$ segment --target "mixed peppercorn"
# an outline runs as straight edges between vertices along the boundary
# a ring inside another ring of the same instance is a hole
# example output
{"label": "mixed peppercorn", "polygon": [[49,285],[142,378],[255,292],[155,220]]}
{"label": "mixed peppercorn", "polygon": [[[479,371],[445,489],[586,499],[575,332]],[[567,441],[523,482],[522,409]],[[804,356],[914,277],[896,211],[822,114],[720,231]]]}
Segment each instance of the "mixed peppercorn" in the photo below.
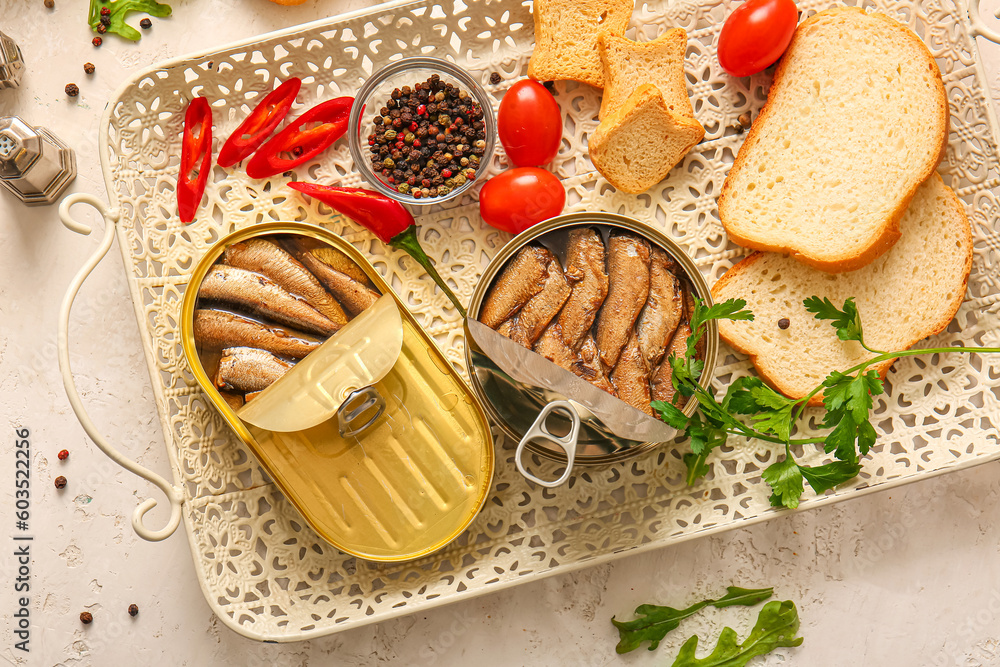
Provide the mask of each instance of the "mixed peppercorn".
{"label": "mixed peppercorn", "polygon": [[404,194],[409,194],[416,198],[429,198],[443,196],[474,179],[487,145],[483,109],[469,94],[450,83],[444,83],[436,73],[422,83],[395,89],[374,119],[375,130],[368,138],[373,169],[384,182]]}

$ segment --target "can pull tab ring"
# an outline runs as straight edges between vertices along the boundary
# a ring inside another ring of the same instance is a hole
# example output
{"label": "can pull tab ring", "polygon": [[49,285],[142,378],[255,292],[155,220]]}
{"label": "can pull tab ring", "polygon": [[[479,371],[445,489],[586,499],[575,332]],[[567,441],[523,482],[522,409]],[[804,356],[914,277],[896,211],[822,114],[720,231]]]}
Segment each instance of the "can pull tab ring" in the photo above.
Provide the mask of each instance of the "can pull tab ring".
{"label": "can pull tab ring", "polygon": [[[357,436],[372,426],[384,412],[386,407],[385,400],[374,386],[367,386],[352,392],[344,401],[337,411],[338,427],[341,437],[345,438]],[[371,414],[369,418],[359,425],[366,414]],[[376,409],[372,415],[371,412],[372,408]]]}
{"label": "can pull tab ring", "polygon": [[[578,437],[581,423],[580,418],[575,408],[569,401],[560,400],[548,403],[541,411],[518,445],[515,455],[515,463],[518,470],[525,478],[544,487],[552,488],[562,485],[568,480],[574,466]],[[566,469],[560,477],[551,481],[543,480],[530,473],[524,465],[522,459],[524,450],[528,443],[535,440],[543,440],[555,445],[564,451],[566,455]],[[569,433],[563,436],[555,436],[547,429],[546,424],[548,417],[555,411],[562,413],[572,421]]]}

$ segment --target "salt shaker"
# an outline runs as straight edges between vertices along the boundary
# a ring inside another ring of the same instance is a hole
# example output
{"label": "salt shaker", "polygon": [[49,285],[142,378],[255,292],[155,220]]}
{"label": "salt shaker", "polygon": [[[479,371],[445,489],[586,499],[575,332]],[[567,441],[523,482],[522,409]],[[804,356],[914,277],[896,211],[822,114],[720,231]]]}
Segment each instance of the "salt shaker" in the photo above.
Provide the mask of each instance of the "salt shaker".
{"label": "salt shaker", "polygon": [[0,89],[9,88],[17,88],[20,83],[20,79],[25,69],[23,58],[18,45],[6,34],[0,31]]}
{"label": "salt shaker", "polygon": [[42,205],[54,203],[65,188],[76,176],[76,161],[74,151],[44,128],[33,127],[17,116],[0,117],[0,184],[27,205]]}

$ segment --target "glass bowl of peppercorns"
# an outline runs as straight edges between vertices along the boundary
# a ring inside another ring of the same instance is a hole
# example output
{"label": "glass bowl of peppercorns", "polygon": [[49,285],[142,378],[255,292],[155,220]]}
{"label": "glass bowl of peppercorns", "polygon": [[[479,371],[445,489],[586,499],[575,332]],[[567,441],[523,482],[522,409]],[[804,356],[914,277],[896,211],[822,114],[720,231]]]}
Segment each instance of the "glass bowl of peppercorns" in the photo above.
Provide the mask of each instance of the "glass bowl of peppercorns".
{"label": "glass bowl of peppercorns", "polygon": [[405,204],[423,205],[436,204],[452,199],[469,190],[484,172],[493,155],[496,132],[491,100],[480,84],[462,68],[445,60],[431,57],[412,57],[393,62],[371,76],[357,94],[350,114],[349,144],[355,167],[374,189]]}

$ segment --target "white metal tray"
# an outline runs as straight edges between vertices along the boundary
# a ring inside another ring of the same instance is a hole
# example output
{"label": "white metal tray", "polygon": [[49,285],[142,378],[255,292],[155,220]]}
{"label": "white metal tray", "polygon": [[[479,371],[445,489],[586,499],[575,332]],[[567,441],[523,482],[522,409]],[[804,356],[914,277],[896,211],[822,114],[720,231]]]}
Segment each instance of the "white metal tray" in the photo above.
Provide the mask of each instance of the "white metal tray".
{"label": "white metal tray", "polygon": [[[694,488],[684,487],[681,452],[668,445],[635,460],[581,471],[560,489],[535,488],[515,471],[510,443],[498,442],[496,482],[485,508],[467,532],[443,550],[424,559],[390,566],[363,562],[339,553],[315,535],[226,428],[200,393],[182,356],[177,321],[183,291],[194,263],[211,243],[234,229],[272,219],[323,221],[368,254],[457,366],[463,366],[461,321],[453,308],[405,254],[387,250],[370,235],[307,204],[275,178],[261,182],[216,168],[197,224],[181,226],[174,201],[183,110],[195,95],[212,99],[217,137],[226,138],[276,76],[303,76],[301,106],[355,90],[372,71],[393,58],[430,53],[452,59],[472,71],[493,92],[524,75],[533,43],[530,3],[519,0],[419,0],[380,6],[153,66],[123,85],[105,111],[99,143],[110,203],[74,194],[60,207],[65,224],[82,231],[69,217],[70,205],[85,201],[103,212],[107,227],[101,247],[69,289],[61,322],[61,360],[71,401],[90,437],[116,460],[160,486],[173,506],[169,524],[156,530],[141,525],[152,499],[138,507],[132,524],[143,538],[163,539],[183,520],[205,597],[221,619],[239,633],[262,640],[294,641],[370,623],[646,550],[778,516],[759,473],[776,456],[763,445],[734,439],[712,459],[714,474]],[[641,196],[622,195],[593,172],[585,147],[599,108],[599,92],[585,85],[558,83],[558,99],[566,115],[567,140],[554,166],[569,191],[568,210],[604,210],[632,215],[664,229],[692,252],[711,284],[743,253],[726,239],[714,202],[742,138],[732,129],[741,113],[760,109],[766,97],[768,75],[733,80],[720,70],[715,55],[719,28],[731,9],[728,0],[638,2],[628,36],[647,40],[675,25],[688,30],[687,77],[697,116],[707,129],[705,140],[658,186]],[[997,126],[972,34],[995,38],[960,0],[865,1],[862,6],[897,17],[923,37],[940,65],[951,106],[951,138],[940,172],[963,200],[974,224],[975,259],[966,300],[950,328],[933,342],[944,345],[959,340],[998,345],[1000,206],[991,189],[1000,184],[996,151]],[[1000,359],[957,356],[900,360],[889,378],[886,395],[876,397],[875,420],[880,438],[856,483],[818,498],[807,492],[802,510],[1000,458],[997,429]],[[125,460],[89,421],[73,386],[67,346],[69,309],[76,291],[118,234],[173,474],[171,483]],[[482,224],[469,199],[420,218],[422,244],[466,300],[487,260],[509,237]],[[358,185],[343,141],[303,178]],[[749,369],[747,361],[724,348],[718,386]],[[798,7],[807,14],[829,6],[828,2],[805,0]],[[822,459],[821,450],[803,452],[807,463]],[[487,84],[492,71],[505,78],[496,87]]]}

